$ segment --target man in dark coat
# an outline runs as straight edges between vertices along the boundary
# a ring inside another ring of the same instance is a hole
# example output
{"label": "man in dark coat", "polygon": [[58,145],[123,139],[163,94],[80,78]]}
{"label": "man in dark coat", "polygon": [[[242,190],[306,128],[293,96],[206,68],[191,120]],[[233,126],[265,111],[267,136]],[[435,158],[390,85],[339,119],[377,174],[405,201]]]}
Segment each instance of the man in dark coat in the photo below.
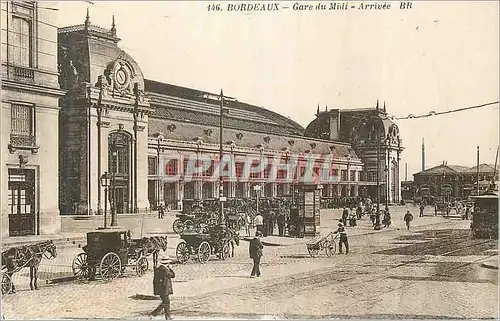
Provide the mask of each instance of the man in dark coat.
{"label": "man in dark coat", "polygon": [[342,222],[344,225],[345,226],[347,225],[347,221],[349,214],[349,210],[345,207],[344,207],[342,215]]}
{"label": "man in dark coat", "polygon": [[161,263],[159,267],[154,269],[154,280],[153,278],[154,295],[159,295],[161,299],[161,303],[156,309],[151,312],[151,316],[156,316],[164,310],[165,319],[169,320],[171,319],[170,312],[170,302],[169,295],[173,294],[173,290],[171,278],[175,278],[175,273],[170,266],[171,260],[166,257],[161,258]]}
{"label": "man in dark coat", "polygon": [[255,237],[250,241],[249,246],[249,254],[251,259],[253,259],[253,268],[251,273],[251,277],[255,277],[255,276],[259,277],[261,276],[260,267],[260,260],[262,256],[262,252],[263,246],[262,241],[261,243],[260,238],[263,234],[259,231],[257,231]]}
{"label": "man in dark coat", "polygon": [[277,218],[277,222],[278,228],[279,236],[284,236],[285,218],[284,214],[281,212],[280,211]]}

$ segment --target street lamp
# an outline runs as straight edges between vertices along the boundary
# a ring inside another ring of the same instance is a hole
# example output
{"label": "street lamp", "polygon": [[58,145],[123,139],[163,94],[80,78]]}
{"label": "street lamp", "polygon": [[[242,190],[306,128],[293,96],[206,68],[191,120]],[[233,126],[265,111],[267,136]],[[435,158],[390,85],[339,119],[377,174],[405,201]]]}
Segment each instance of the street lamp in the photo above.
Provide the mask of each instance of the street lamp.
{"label": "street lamp", "polygon": [[104,187],[104,229],[108,228],[107,227],[107,205],[108,187],[110,186],[111,180],[109,176],[108,172],[104,172],[104,174],[102,174],[100,178],[101,186]]}

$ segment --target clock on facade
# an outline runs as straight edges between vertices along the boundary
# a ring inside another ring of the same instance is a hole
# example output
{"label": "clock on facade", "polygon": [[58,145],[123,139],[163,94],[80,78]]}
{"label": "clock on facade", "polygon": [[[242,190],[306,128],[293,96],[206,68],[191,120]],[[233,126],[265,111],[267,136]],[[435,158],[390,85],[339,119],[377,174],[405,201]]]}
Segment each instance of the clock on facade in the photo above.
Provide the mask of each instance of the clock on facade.
{"label": "clock on facade", "polygon": [[127,82],[128,78],[128,74],[126,70],[123,67],[117,70],[115,78],[118,85],[120,86],[124,86]]}

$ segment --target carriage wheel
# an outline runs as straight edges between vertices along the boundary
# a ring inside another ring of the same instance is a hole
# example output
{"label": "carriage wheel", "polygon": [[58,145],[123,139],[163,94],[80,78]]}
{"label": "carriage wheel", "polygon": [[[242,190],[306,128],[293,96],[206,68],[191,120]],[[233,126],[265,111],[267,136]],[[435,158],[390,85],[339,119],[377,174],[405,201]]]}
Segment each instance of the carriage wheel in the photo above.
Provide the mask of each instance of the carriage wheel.
{"label": "carriage wheel", "polygon": [[184,228],[184,224],[180,219],[176,219],[173,223],[173,229],[175,233],[179,234],[183,232]]}
{"label": "carriage wheel", "polygon": [[335,242],[333,241],[326,244],[325,248],[325,252],[328,257],[333,257],[336,252],[336,246],[337,246]]}
{"label": "carriage wheel", "polygon": [[100,265],[100,270],[99,270],[102,280],[106,281],[110,281],[114,279],[119,276],[122,272],[121,260],[117,254],[113,252],[109,252],[102,259]]}
{"label": "carriage wheel", "polygon": [[211,248],[209,243],[205,241],[201,243],[198,248],[198,258],[200,263],[205,263],[209,260],[211,253]]}
{"label": "carriage wheel", "polygon": [[182,243],[179,243],[176,249],[176,257],[179,263],[183,264],[187,262],[190,256],[190,249],[189,251],[187,244],[184,242],[180,242]]}
{"label": "carriage wheel", "polygon": [[148,265],[149,265],[148,261],[145,256],[141,256],[136,263],[136,274],[139,276],[141,276],[145,274],[148,269]]}
{"label": "carriage wheel", "polygon": [[74,259],[72,263],[72,267],[73,273],[77,278],[79,280],[87,280],[90,278],[91,274],[90,267],[87,260],[87,254],[85,253],[79,253]]}
{"label": "carriage wheel", "polygon": [[191,231],[193,231],[194,227],[194,224],[192,220],[186,220],[184,223],[184,230]]}
{"label": "carriage wheel", "polygon": [[11,292],[13,286],[11,278],[7,273],[2,273],[2,287],[1,291],[2,295],[6,294]]}
{"label": "carriage wheel", "polygon": [[314,258],[315,257],[318,255],[319,251],[318,249],[308,248],[309,255]]}
{"label": "carriage wheel", "polygon": [[230,248],[228,243],[227,242],[223,244],[222,250],[220,256],[221,260],[225,260],[229,258],[230,254]]}

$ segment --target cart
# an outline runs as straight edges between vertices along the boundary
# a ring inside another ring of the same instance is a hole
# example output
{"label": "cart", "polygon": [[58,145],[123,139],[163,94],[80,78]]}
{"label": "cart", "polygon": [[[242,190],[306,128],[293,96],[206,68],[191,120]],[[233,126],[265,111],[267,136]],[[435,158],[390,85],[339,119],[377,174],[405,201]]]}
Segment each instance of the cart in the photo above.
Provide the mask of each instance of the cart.
{"label": "cart", "polygon": [[182,240],[178,245],[176,249],[176,256],[179,263],[184,264],[191,258],[197,258],[200,263],[204,264],[209,260],[211,255],[217,255],[218,258],[222,260],[229,258],[231,251],[231,244],[234,243],[239,244],[239,236],[231,230],[225,227],[218,227],[214,226],[208,229],[208,233],[186,232],[181,234],[180,237]]}
{"label": "cart", "polygon": [[97,275],[104,281],[110,281],[124,274],[126,266],[133,267],[138,276],[143,276],[148,269],[149,265],[143,248],[139,246],[134,246],[135,243],[130,239],[130,231],[118,229],[107,229],[87,233],[87,245],[82,248],[84,252],[77,255],[74,259],[72,265],[73,274],[80,280],[93,280]]}
{"label": "cart", "polygon": [[331,231],[328,235],[324,236],[319,236],[313,239],[306,244],[308,252],[311,257],[316,257],[319,253],[320,250],[325,250],[325,254],[329,257],[333,256],[336,252],[336,240],[339,235]]}

